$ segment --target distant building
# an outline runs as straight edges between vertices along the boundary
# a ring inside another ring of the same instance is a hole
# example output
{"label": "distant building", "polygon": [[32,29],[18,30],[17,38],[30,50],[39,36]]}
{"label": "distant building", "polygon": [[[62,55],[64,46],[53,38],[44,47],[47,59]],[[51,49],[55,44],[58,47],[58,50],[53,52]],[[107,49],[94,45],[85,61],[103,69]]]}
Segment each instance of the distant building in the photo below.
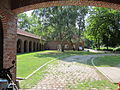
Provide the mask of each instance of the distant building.
{"label": "distant building", "polygon": [[[71,43],[67,41],[64,41],[63,43],[65,51],[66,50],[74,50],[72,49],[77,50],[78,50],[79,46],[85,47],[84,46],[84,42],[79,43],[75,42],[77,43]],[[61,45],[61,41],[50,41],[46,43],[45,48],[49,50],[55,50],[59,49],[60,45]]]}
{"label": "distant building", "polygon": [[40,51],[45,49],[43,44],[39,42],[42,40],[40,39],[42,38],[31,33],[27,32],[23,30],[18,29],[17,32],[17,53],[24,53],[29,52]]}
{"label": "distant building", "polygon": [[[31,33],[27,32],[23,30],[18,29],[17,32],[17,53],[25,53],[30,52],[41,51],[46,49],[47,50],[58,50],[61,46],[61,41],[51,41],[47,42],[44,44],[41,43],[40,40],[41,42],[41,37],[35,35]],[[67,41],[64,41],[63,43],[64,45],[64,49],[67,50],[74,50],[72,49],[77,50],[79,49],[79,45],[80,46],[84,47],[84,42],[79,43],[75,42],[77,43],[71,43]]]}

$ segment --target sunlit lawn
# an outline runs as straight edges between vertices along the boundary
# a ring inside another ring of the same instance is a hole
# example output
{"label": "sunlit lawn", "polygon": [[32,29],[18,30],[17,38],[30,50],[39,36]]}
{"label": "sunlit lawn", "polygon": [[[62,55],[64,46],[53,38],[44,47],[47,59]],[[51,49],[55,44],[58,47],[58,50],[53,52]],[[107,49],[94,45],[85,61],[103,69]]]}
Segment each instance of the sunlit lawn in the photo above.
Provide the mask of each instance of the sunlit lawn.
{"label": "sunlit lawn", "polygon": [[117,90],[118,86],[117,88],[117,85],[113,84],[107,80],[96,80],[98,81],[94,81],[80,82],[79,84],[75,85],[70,85],[67,87],[71,90]]}
{"label": "sunlit lawn", "polygon": [[117,56],[109,56],[97,57],[94,61],[95,65],[99,67],[109,67],[118,66],[116,65],[120,64],[120,56],[116,55]]}
{"label": "sunlit lawn", "polygon": [[42,51],[40,52],[36,52],[32,53],[22,54],[17,55],[17,77],[21,77],[25,78],[26,77],[30,74],[35,70],[41,66],[42,65],[51,60],[56,58],[57,56],[58,55],[50,54],[52,55],[48,54],[42,54],[45,53],[51,52],[54,53],[59,53],[61,52],[53,51]]}
{"label": "sunlit lawn", "polygon": [[42,65],[49,61],[54,59],[58,57],[64,57],[74,55],[83,55],[94,54],[89,52],[75,51],[65,51],[64,53],[57,51],[39,51],[41,52],[37,52],[31,53],[21,54],[17,55],[17,77],[21,77],[25,78],[26,77],[30,74],[35,70],[41,66]]}

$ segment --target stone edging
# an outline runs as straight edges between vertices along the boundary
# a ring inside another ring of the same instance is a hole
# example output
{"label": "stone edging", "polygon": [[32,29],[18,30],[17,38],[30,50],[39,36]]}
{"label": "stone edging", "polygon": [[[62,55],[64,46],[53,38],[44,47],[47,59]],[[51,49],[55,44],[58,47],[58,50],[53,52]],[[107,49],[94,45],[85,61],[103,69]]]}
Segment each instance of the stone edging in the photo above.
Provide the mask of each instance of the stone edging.
{"label": "stone edging", "polygon": [[58,58],[51,60],[47,62],[34,71],[29,75],[25,78],[23,79],[28,79],[30,77],[43,67],[50,63],[51,62],[52,62],[62,57],[58,57]]}
{"label": "stone edging", "polygon": [[112,83],[114,82],[106,75],[105,74],[104,72],[100,71],[94,63],[94,59],[96,58],[92,58],[91,61],[92,64],[94,68],[95,68],[104,76]]}

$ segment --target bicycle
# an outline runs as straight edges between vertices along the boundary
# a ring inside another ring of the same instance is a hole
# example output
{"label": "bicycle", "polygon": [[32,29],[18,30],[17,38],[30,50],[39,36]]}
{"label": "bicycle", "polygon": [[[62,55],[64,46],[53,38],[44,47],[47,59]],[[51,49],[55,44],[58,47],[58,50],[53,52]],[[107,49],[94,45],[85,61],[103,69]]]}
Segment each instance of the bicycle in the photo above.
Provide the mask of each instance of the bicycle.
{"label": "bicycle", "polygon": [[[13,82],[12,78],[12,74],[10,73],[10,69],[11,69],[15,66],[14,65],[12,66],[11,67],[7,69],[1,69],[0,72],[0,83],[5,83],[6,84],[1,85],[3,84],[1,84],[0,88],[2,89],[0,90],[18,90],[17,85]],[[16,61],[11,62],[14,64],[15,62]]]}

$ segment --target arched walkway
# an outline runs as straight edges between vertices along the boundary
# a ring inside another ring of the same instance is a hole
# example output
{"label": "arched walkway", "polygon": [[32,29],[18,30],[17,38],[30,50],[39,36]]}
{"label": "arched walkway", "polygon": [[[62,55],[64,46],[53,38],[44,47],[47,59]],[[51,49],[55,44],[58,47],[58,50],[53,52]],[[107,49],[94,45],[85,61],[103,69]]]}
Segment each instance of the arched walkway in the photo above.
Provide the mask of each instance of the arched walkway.
{"label": "arched walkway", "polygon": [[1,20],[0,21],[0,70],[3,66],[3,28]]}
{"label": "arched walkway", "polygon": [[22,53],[22,41],[23,40],[19,39],[17,41],[17,53]]}
{"label": "arched walkway", "polygon": [[26,39],[24,42],[24,53],[28,52],[27,51],[28,43]]}

